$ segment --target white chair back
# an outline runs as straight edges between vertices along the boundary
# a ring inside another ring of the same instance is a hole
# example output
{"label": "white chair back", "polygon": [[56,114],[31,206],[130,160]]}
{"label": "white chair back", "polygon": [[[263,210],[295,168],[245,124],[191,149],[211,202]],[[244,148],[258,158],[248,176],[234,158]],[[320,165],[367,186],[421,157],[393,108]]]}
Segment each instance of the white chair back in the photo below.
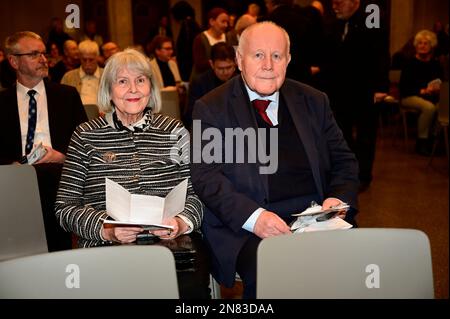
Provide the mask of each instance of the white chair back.
{"label": "white chair back", "polygon": [[417,230],[399,229],[353,229],[296,234],[273,237],[262,240],[258,248],[257,257],[257,298],[337,298],[364,299],[381,298],[385,299],[406,298],[434,298],[432,267],[429,240],[423,232]]}
{"label": "white chair back", "polygon": [[27,165],[0,165],[0,261],[30,255],[44,253],[48,251],[41,205],[38,184],[35,170],[33,166]]}
{"label": "white chair back", "polygon": [[120,246],[87,248],[56,252],[32,256],[6,261],[0,263],[0,298],[14,299],[18,298],[59,299],[156,299],[178,299],[179,295],[174,256],[168,248],[160,246],[136,246],[124,245]]}

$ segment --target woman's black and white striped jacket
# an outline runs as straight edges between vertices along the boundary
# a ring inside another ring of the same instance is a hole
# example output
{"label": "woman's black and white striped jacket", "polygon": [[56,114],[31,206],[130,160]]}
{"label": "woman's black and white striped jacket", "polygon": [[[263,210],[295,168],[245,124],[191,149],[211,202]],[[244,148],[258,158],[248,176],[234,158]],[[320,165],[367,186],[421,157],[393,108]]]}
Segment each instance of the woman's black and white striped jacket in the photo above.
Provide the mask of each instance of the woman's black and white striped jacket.
{"label": "woman's black and white striped jacket", "polygon": [[76,234],[80,239],[79,246],[91,246],[102,242],[101,231],[103,220],[107,217],[105,198],[105,178],[107,177],[118,183],[133,194],[144,194],[165,197],[173,187],[188,178],[188,187],[185,208],[179,215],[184,219],[188,219],[196,231],[200,227],[203,215],[203,205],[194,192],[191,183],[188,159],[189,153],[189,134],[182,126],[181,122],[166,116],[159,114],[150,115],[148,125],[142,130],[133,132],[125,129],[119,130],[115,127],[111,113],[106,116],[89,121],[78,126],[71,139],[63,169],[55,206],[57,219],[63,228]]}

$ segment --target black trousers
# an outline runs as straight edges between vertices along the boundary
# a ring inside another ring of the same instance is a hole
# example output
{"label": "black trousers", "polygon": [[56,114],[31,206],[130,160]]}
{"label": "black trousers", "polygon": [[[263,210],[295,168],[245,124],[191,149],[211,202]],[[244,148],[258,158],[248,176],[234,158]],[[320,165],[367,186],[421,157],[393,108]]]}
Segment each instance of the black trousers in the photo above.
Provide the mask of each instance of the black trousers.
{"label": "black trousers", "polygon": [[48,248],[50,252],[54,251],[67,250],[72,248],[72,237],[71,233],[64,231],[57,221],[56,218],[54,206],[62,169],[62,164],[50,163],[48,164],[42,164],[34,165],[36,172],[38,181],[44,224]]}
{"label": "black trousers", "polygon": [[240,251],[237,259],[236,270],[242,280],[243,286],[243,299],[256,299],[256,290],[257,252],[257,248],[262,239],[252,234]]}
{"label": "black trousers", "polygon": [[379,111],[378,106],[366,100],[362,100],[359,102],[354,102],[351,107],[340,105],[334,109],[334,115],[337,123],[343,133],[345,139],[350,148],[354,152],[359,164],[359,178],[362,183],[370,183],[372,180],[372,170],[375,157],[377,130]]}

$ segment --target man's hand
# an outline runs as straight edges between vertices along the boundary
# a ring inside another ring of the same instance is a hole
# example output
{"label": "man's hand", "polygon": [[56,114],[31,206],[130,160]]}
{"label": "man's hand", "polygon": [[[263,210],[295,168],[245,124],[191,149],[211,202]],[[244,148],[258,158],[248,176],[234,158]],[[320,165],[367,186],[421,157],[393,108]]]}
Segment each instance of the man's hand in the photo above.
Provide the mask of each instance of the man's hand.
{"label": "man's hand", "polygon": [[259,216],[254,226],[254,231],[253,229],[254,234],[261,238],[265,238],[279,235],[284,234],[290,234],[291,232],[289,227],[279,216],[272,212],[264,210]]}
{"label": "man's hand", "polygon": [[[324,200],[322,204],[322,210],[325,210],[335,206],[341,205],[340,204],[343,202],[336,198],[328,198]],[[344,219],[346,215],[346,211],[345,210],[338,212],[336,215],[336,217],[338,217],[342,219]]]}
{"label": "man's hand", "polygon": [[63,164],[65,160],[66,156],[58,151],[57,151],[52,148],[48,146],[44,145],[44,147],[47,151],[45,155],[41,159],[34,163],[34,164],[51,163],[59,163]]}
{"label": "man's hand", "polygon": [[144,229],[140,227],[125,227],[110,225],[104,225],[102,229],[102,236],[105,240],[122,243],[122,244],[129,243],[136,241],[137,234],[141,233]]}

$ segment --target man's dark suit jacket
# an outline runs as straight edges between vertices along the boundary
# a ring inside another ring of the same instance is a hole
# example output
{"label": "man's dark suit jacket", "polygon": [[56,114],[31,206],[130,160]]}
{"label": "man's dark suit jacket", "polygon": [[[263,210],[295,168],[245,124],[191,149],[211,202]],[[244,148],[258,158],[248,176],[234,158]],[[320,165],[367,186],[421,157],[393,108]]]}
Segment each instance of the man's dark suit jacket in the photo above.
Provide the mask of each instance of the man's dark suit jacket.
{"label": "man's dark suit jacket", "polygon": [[[49,125],[52,148],[64,154],[66,153],[70,140],[72,134],[77,126],[87,120],[86,114],[79,95],[75,88],[68,86],[45,81],[45,86],[47,98]],[[0,164],[9,164],[15,161],[20,161],[22,154],[22,144],[20,123],[17,100],[16,85],[4,91],[0,92],[0,108],[2,116],[0,118]]]}
{"label": "man's dark suit jacket", "polygon": [[[194,163],[195,158],[191,163],[192,183],[197,194],[206,206],[202,230],[212,253],[213,274],[216,279],[227,286],[231,286],[234,282],[236,261],[239,251],[251,234],[242,227],[251,214],[259,207],[267,208],[268,189],[267,176],[259,174],[259,164],[253,163],[238,164],[202,163]],[[349,149],[333,117],[325,94],[302,83],[287,79],[280,89],[280,98],[284,99],[298,133],[304,145],[312,171],[320,202],[329,197],[335,197],[350,204],[355,210],[357,205],[358,165],[354,155]],[[219,129],[224,134],[226,128],[257,128],[257,122],[241,77],[239,75],[210,92],[196,102],[194,109],[193,120],[201,120],[201,131],[211,127]],[[193,152],[198,154],[202,146],[198,144],[194,124],[192,147]],[[297,202],[279,204],[279,207],[296,206]],[[286,207],[291,211],[298,211],[301,207]],[[211,141],[201,141],[205,145]]]}
{"label": "man's dark suit jacket", "polygon": [[[48,111],[50,135],[52,148],[66,155],[66,153],[72,134],[77,126],[88,120],[79,95],[74,87],[49,82],[45,82]],[[71,248],[71,234],[66,232],[57,224],[54,211],[54,206],[62,165],[58,163],[46,163],[34,165],[38,180],[45,228],[49,252]],[[0,165],[7,164],[20,160],[22,155],[22,144],[19,114],[17,100],[16,85],[0,93]]]}

